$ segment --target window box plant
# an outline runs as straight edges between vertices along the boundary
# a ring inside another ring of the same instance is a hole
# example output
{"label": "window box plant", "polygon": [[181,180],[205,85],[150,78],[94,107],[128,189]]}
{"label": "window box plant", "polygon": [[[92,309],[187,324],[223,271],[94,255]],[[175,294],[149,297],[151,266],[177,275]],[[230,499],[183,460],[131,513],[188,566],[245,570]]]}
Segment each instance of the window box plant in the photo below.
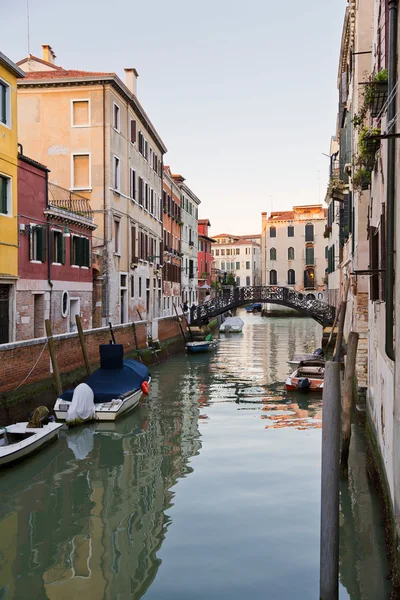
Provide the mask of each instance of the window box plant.
{"label": "window box plant", "polygon": [[346,184],[340,179],[336,177],[331,177],[328,187],[328,196],[343,202],[343,198],[346,188]]}
{"label": "window box plant", "polygon": [[388,74],[387,69],[382,69],[365,85],[364,98],[365,104],[369,110],[372,118],[376,118],[380,117],[387,100],[388,94]]}
{"label": "window box plant", "polygon": [[332,226],[328,226],[328,224],[325,228],[324,235],[323,233],[324,238],[329,238],[330,235],[332,231]]}
{"label": "window box plant", "polygon": [[357,171],[354,172],[352,180],[353,182],[353,188],[356,190],[366,190],[369,188],[371,181],[371,172],[364,167],[360,167]]}

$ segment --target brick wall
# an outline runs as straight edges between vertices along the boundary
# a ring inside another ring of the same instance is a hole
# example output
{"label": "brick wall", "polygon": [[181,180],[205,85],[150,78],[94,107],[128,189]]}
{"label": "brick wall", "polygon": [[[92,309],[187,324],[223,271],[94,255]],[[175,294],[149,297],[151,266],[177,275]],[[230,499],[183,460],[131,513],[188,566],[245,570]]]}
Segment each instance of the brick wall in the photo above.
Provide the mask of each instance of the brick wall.
{"label": "brick wall", "polygon": [[[24,384],[30,384],[42,381],[51,377],[49,348],[47,345],[43,351],[46,342],[45,338],[0,345],[0,393],[13,391],[23,381],[37,361],[37,365]],[[77,333],[54,335],[58,363],[61,374],[70,372],[84,365],[79,339]],[[99,344],[109,343],[110,337],[109,327],[85,331],[85,339],[89,356],[89,361],[94,364],[99,362]],[[123,344],[125,353],[135,351],[135,342],[132,324],[125,324],[114,327],[116,342]],[[147,321],[136,322],[137,341],[140,348],[146,347],[147,339]],[[168,334],[175,338],[178,325],[174,322],[162,324],[163,335],[162,340],[168,339]]]}

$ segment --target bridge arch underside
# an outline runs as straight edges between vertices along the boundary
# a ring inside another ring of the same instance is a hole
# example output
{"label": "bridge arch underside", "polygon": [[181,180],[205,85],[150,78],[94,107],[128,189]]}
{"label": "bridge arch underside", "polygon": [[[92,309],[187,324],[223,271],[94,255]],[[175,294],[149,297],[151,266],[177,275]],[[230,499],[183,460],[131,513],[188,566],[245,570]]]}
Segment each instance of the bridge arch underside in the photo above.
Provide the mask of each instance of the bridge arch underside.
{"label": "bridge arch underside", "polygon": [[238,308],[247,304],[257,303],[266,304],[274,304],[287,307],[298,312],[304,316],[311,318],[316,321],[323,326],[328,326],[332,324],[334,320],[325,319],[323,315],[317,314],[311,310],[305,307],[296,306],[288,302],[283,301],[278,299],[270,299],[266,301],[265,299],[256,299],[250,302],[248,300],[240,302],[233,306],[229,309],[223,309],[215,314],[222,314],[233,308]]}
{"label": "bridge arch underside", "polygon": [[314,295],[296,291],[291,288],[275,286],[248,286],[250,287],[235,288],[231,290],[224,290],[224,293],[204,304],[198,306],[192,320],[198,324],[202,324],[208,322],[212,318],[228,311],[250,303],[275,304],[283,306],[295,310],[303,315],[313,319],[323,326],[333,325],[336,308],[318,299],[316,299]]}

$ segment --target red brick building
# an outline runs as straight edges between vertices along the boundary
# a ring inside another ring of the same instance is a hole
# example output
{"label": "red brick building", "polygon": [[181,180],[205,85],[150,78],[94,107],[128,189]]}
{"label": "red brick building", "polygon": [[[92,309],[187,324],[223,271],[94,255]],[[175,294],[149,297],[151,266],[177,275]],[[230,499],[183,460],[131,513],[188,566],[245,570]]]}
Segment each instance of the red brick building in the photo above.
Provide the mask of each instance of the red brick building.
{"label": "red brick building", "polygon": [[19,232],[18,279],[16,293],[16,341],[40,337],[44,335],[44,319],[50,319],[54,333],[62,333],[76,330],[75,315],[80,314],[84,329],[92,327],[93,272],[92,267],[92,233],[95,228],[92,212],[87,199],[48,182],[49,171],[45,166],[19,153],[18,162],[18,196]]}
{"label": "red brick building", "polygon": [[208,230],[211,225],[210,221],[207,219],[199,219],[198,224],[198,278],[199,294],[202,289],[210,291],[211,285],[212,264],[214,259],[211,252],[212,245],[215,241],[208,234]]}
{"label": "red brick building", "polygon": [[180,189],[169,167],[165,165],[164,169],[163,188],[163,228],[164,244],[163,267],[163,291],[164,295],[163,304],[163,316],[174,315],[174,304],[178,307],[180,303],[181,283],[181,216]]}

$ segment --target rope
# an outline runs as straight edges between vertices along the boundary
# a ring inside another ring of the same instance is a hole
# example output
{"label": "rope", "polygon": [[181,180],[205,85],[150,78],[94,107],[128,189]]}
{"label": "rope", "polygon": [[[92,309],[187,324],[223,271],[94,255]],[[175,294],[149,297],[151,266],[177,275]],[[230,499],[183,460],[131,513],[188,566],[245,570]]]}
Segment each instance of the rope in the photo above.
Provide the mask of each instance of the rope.
{"label": "rope", "polygon": [[47,338],[44,346],[36,362],[28,374],[25,378],[18,386],[14,391],[14,392],[18,390],[25,382],[30,376],[36,367],[39,361],[43,354],[48,342],[48,340]]}

